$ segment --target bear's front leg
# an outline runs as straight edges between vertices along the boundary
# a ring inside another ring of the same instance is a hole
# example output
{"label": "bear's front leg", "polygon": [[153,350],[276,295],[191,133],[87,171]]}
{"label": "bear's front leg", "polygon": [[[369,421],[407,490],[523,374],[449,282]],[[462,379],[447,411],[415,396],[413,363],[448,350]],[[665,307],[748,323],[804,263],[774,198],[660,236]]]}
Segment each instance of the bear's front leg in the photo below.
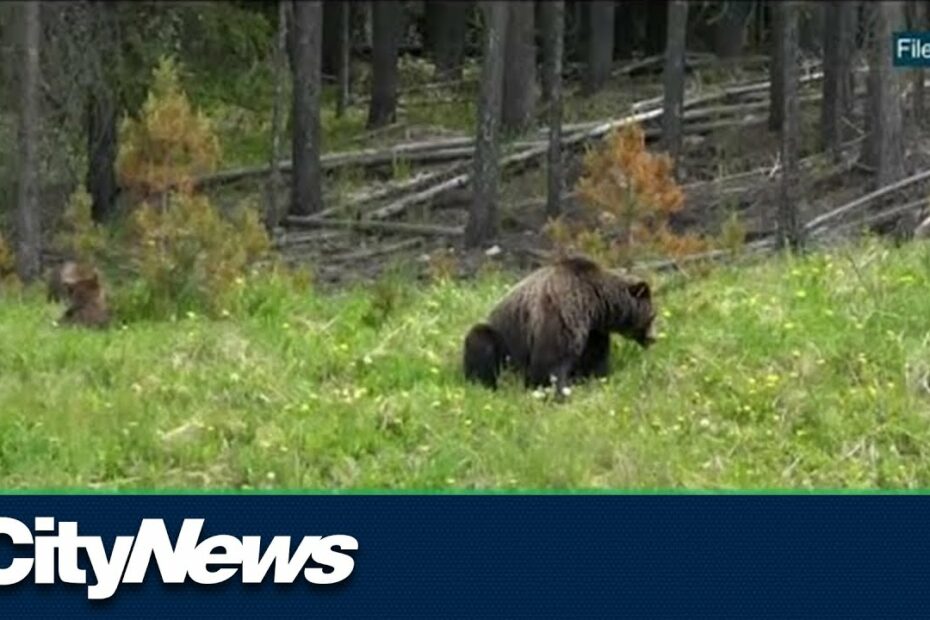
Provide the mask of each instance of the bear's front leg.
{"label": "bear's front leg", "polygon": [[583,380],[590,377],[597,378],[602,378],[607,376],[609,372],[610,334],[605,331],[592,331],[589,335],[578,362],[572,370],[569,376],[574,380]]}
{"label": "bear's front leg", "polygon": [[556,400],[562,400],[569,383],[569,377],[572,369],[577,362],[578,356],[573,352],[545,347],[534,347],[531,355],[526,377],[526,386],[532,389],[555,387]]}

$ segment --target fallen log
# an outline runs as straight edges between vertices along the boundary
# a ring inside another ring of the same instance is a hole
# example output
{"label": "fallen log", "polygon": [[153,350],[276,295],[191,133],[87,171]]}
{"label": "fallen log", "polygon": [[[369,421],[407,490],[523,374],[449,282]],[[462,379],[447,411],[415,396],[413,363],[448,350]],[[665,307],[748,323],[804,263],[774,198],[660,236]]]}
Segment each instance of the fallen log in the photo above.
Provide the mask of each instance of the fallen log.
{"label": "fallen log", "polygon": [[[370,219],[385,219],[402,213],[410,207],[424,203],[450,190],[462,187],[471,181],[474,172],[466,172],[420,192],[405,197],[377,210],[370,215]],[[574,133],[561,140],[563,148],[573,146],[588,140],[600,137],[616,128],[661,116],[662,110],[658,109],[636,114],[619,119],[602,123],[587,131]],[[541,142],[537,145],[507,156],[500,161],[500,168],[502,172],[517,165],[545,155],[548,149],[548,142]]]}
{"label": "fallen log", "polygon": [[804,225],[803,230],[813,236],[819,233],[817,229],[827,222],[852,211],[876,199],[930,178],[930,170],[925,170],[921,172],[878,189],[814,218]]}
{"label": "fallen log", "polygon": [[464,228],[394,222],[387,222],[364,220],[336,220],[328,219],[324,220],[296,217],[288,217],[287,224],[297,227],[320,228],[337,228],[364,231],[435,236],[457,237],[464,234]]}
{"label": "fallen log", "polygon": [[[469,137],[456,137],[430,141],[405,143],[382,149],[364,149],[356,151],[331,153],[321,156],[321,165],[324,171],[346,166],[368,166],[388,164],[398,160],[404,160],[418,163],[423,162],[467,158],[473,151],[474,139]],[[269,165],[236,168],[202,176],[194,180],[195,187],[202,188],[234,182],[247,178],[266,175],[271,171]],[[278,167],[281,172],[289,172],[292,168],[292,160],[281,160]]]}
{"label": "fallen log", "polygon": [[422,237],[416,237],[404,240],[394,244],[378,246],[372,249],[331,256],[326,259],[326,264],[352,262],[378,257],[398,252],[416,247],[422,244],[424,240]]}
{"label": "fallen log", "polygon": [[860,220],[843,223],[831,230],[833,232],[840,230],[846,230],[853,227],[859,226],[859,227],[882,223],[900,214],[928,207],[928,199],[925,197],[901,205],[897,205],[874,214]]}

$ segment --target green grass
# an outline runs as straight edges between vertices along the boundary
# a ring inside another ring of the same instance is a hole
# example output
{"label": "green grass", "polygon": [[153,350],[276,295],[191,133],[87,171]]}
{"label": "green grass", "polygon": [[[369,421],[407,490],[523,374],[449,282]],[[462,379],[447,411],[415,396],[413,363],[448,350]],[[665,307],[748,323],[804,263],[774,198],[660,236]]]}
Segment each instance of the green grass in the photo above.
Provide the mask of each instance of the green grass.
{"label": "green grass", "polygon": [[930,244],[893,250],[871,242],[859,248],[716,271],[703,279],[667,280],[657,293],[664,337],[648,352],[615,338],[613,372],[608,380],[575,387],[567,403],[557,404],[525,392],[512,375],[497,394],[463,382],[459,367],[461,338],[469,325],[480,319],[516,276],[490,273],[477,282],[415,286],[399,278],[336,294],[290,292],[274,281],[248,285],[249,315],[216,322],[190,316],[174,322],[143,322],[102,333],[53,327],[58,308],[44,304],[38,294],[0,300],[0,488],[383,488],[387,489],[512,488],[925,488],[930,486]]}

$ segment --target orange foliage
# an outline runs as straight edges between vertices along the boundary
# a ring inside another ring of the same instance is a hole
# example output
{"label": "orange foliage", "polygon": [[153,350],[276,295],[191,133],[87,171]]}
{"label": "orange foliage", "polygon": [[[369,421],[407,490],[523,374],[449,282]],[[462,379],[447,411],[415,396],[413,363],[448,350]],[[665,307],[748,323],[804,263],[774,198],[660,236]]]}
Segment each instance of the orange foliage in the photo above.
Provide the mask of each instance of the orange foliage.
{"label": "orange foliage", "polygon": [[193,110],[188,98],[180,86],[177,67],[171,59],[163,59],[154,71],[154,83],[138,119],[125,119],[121,125],[120,148],[117,160],[117,170],[121,183],[132,191],[141,201],[153,194],[160,194],[172,188],[185,193],[190,193],[194,176],[212,171],[216,168],[220,155],[219,143],[209,119],[198,111]]}
{"label": "orange foliage", "polygon": [[577,186],[577,191],[595,222],[586,229],[573,230],[562,220],[550,222],[546,232],[560,251],[581,250],[609,261],[629,262],[646,254],[657,253],[666,256],[680,256],[704,250],[710,245],[707,241],[695,235],[678,236],[668,229],[669,217],[684,207],[684,195],[674,178],[672,162],[668,155],[651,153],[646,149],[644,132],[640,126],[630,125],[612,133],[598,149],[590,151],[584,158],[584,172]]}

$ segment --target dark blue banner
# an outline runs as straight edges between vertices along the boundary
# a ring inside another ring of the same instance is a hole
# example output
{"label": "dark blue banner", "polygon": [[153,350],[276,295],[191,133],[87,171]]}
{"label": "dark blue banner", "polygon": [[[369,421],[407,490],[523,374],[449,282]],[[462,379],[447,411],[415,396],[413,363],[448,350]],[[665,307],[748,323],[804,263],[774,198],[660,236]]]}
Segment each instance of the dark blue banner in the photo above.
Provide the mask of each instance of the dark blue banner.
{"label": "dark blue banner", "polygon": [[[917,495],[881,496],[713,495],[280,495],[80,496],[0,496],[0,582],[0,617],[44,617],[297,617],[301,618],[394,617],[586,617],[777,618],[926,616],[930,609],[930,497]],[[99,601],[88,598],[100,570]]]}

